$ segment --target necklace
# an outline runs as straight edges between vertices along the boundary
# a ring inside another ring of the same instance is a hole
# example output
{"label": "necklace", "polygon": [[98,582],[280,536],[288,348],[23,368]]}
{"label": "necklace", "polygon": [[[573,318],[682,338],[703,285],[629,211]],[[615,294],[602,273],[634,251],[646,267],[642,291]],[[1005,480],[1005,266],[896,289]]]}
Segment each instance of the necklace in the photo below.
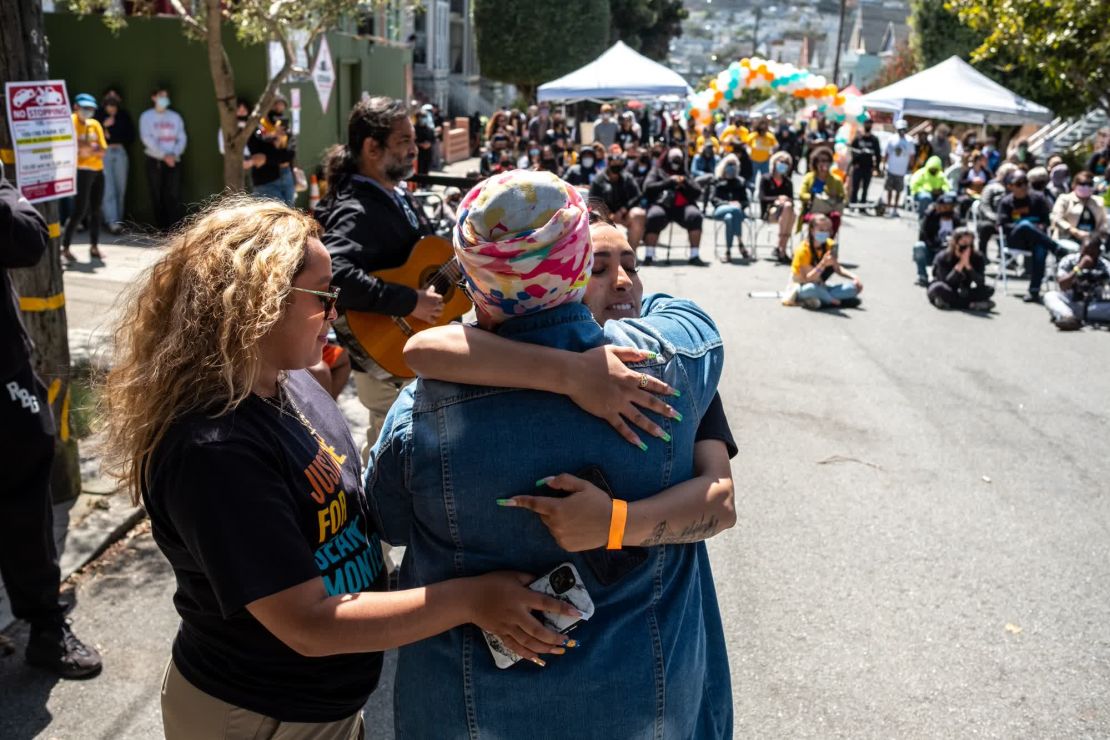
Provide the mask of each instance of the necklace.
{"label": "necklace", "polygon": [[[266,404],[277,410],[281,414],[297,421],[306,429],[310,432],[315,439],[325,446],[327,446],[321,435],[317,432],[313,426],[301,411],[292,398],[285,391],[283,384],[278,384],[278,396],[281,401],[276,402],[267,397],[259,395],[258,397]],[[295,413],[290,413],[284,408],[286,400]]]}

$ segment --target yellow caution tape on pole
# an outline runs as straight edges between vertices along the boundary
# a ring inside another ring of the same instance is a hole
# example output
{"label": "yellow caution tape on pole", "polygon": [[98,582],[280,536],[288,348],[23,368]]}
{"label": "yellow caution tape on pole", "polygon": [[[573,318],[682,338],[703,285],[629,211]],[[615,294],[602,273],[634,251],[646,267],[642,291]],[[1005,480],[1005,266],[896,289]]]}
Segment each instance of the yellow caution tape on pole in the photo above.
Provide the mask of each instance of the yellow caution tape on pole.
{"label": "yellow caution tape on pole", "polygon": [[67,386],[61,409],[60,422],[60,438],[63,443],[68,442],[70,434],[69,419],[70,403],[71,399],[70,386]]}
{"label": "yellow caution tape on pole", "polygon": [[48,234],[50,238],[59,238],[61,235],[61,228],[60,223],[56,222],[48,225]]}
{"label": "yellow caution tape on pole", "polygon": [[60,378],[55,378],[48,388],[48,405],[52,406],[53,405],[62,386],[62,382]]}
{"label": "yellow caution tape on pole", "polygon": [[42,312],[59,309],[65,305],[65,298],[64,293],[60,293],[46,298],[34,297],[20,297],[20,309],[25,312]]}

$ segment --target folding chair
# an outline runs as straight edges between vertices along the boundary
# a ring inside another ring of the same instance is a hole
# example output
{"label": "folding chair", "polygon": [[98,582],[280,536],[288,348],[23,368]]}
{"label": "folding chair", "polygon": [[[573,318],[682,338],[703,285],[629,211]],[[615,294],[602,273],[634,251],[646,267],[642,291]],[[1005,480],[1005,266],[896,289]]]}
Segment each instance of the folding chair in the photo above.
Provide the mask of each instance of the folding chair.
{"label": "folding chair", "polygon": [[[1013,249],[1009,247],[1007,238],[1001,224],[997,229],[997,235],[999,254],[999,263],[996,275],[996,283],[1001,282],[1001,294],[1007,294],[1009,265],[1017,262],[1018,257],[1031,257],[1032,253],[1026,250]],[[1042,280],[1042,288],[1055,283],[1055,269],[1056,259],[1053,253],[1049,252],[1045,265],[1044,276]],[[1053,260],[1049,264],[1049,258]]]}

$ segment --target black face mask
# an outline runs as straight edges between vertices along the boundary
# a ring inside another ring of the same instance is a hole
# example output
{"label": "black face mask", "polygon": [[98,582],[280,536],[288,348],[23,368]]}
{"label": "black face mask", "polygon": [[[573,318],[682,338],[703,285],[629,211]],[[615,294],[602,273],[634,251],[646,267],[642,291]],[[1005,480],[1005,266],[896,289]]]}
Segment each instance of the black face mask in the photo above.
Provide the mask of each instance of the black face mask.
{"label": "black face mask", "polygon": [[268,114],[268,118],[271,122],[275,123],[280,120],[282,116],[278,111],[272,111]]}
{"label": "black face mask", "polygon": [[683,168],[683,164],[681,160],[670,160],[668,164],[671,171],[676,172],[680,172]]}
{"label": "black face mask", "polygon": [[244,122],[248,121],[250,116],[249,115],[238,115],[236,119],[240,122]]}
{"label": "black face mask", "polygon": [[650,157],[646,155],[639,156],[639,164],[646,166],[650,165],[650,161],[651,161]]}

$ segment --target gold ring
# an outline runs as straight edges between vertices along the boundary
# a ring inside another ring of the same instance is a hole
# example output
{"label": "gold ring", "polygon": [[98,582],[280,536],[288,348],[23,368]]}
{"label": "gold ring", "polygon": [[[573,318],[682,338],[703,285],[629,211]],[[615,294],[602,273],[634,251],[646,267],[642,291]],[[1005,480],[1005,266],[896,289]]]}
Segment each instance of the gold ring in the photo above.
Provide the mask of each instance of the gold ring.
{"label": "gold ring", "polygon": [[640,389],[645,389],[648,385],[649,380],[647,374],[641,373],[639,378],[639,382],[638,384]]}

